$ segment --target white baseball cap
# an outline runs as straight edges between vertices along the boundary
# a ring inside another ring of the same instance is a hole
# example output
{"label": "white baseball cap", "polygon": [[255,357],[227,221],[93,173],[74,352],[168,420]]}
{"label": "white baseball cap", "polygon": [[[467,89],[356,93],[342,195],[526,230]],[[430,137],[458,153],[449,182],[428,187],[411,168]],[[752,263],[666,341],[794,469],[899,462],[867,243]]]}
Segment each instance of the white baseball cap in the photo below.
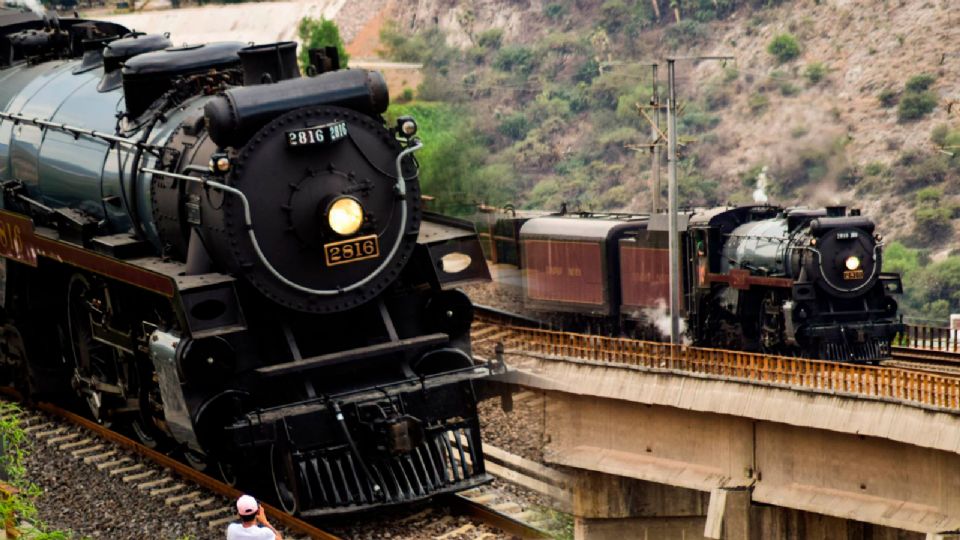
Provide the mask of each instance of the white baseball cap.
{"label": "white baseball cap", "polygon": [[257,513],[259,505],[255,498],[249,495],[242,495],[237,501],[236,505],[238,513],[242,516],[248,516]]}

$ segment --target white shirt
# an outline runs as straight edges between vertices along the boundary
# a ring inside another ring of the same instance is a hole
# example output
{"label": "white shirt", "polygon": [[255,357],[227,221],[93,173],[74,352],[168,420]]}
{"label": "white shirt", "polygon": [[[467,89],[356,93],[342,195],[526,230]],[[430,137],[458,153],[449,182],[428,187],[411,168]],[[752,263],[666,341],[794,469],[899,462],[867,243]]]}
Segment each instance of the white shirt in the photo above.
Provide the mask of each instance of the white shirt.
{"label": "white shirt", "polygon": [[246,528],[241,523],[233,523],[228,526],[226,540],[275,540],[275,535],[270,529],[256,525]]}

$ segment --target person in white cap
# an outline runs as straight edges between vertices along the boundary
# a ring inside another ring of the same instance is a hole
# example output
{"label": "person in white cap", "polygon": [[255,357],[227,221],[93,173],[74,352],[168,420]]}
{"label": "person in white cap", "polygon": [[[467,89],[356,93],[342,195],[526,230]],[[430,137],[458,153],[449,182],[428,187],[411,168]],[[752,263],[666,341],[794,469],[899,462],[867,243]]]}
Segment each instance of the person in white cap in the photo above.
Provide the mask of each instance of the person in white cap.
{"label": "person in white cap", "polygon": [[267,521],[264,510],[259,504],[256,499],[248,495],[243,495],[238,499],[236,505],[242,523],[233,523],[228,526],[226,536],[227,540],[282,540],[281,534]]}

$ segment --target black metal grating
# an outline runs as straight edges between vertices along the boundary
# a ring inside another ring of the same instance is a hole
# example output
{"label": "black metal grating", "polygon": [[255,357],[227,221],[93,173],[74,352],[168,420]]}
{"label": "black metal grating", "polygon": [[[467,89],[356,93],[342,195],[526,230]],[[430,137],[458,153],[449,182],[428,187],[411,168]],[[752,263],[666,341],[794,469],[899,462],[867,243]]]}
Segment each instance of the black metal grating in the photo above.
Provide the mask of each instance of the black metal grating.
{"label": "black metal grating", "polygon": [[889,358],[891,353],[890,342],[886,340],[871,340],[861,343],[852,344],[842,343],[823,343],[820,347],[820,358],[828,360],[847,361],[858,361],[863,362],[884,360]]}
{"label": "black metal grating", "polygon": [[369,459],[365,462],[369,477],[348,448],[296,454],[294,458],[299,472],[298,484],[305,515],[319,515],[383,504],[397,504],[425,498],[438,494],[464,489],[486,482],[488,478],[483,469],[483,456],[478,454],[479,441],[474,439],[474,429],[465,424],[446,429],[429,431],[423,443],[409,453],[388,458]]}

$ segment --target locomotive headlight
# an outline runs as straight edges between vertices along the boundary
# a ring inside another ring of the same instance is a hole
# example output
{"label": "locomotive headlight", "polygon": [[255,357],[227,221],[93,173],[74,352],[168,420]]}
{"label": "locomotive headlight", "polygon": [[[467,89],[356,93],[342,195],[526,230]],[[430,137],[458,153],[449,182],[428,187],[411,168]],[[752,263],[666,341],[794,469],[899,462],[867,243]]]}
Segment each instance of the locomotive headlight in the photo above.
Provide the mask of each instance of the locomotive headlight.
{"label": "locomotive headlight", "polygon": [[355,199],[350,197],[340,197],[333,202],[329,207],[327,214],[328,223],[331,229],[336,233],[343,236],[347,236],[355,234],[361,228],[364,218],[363,209],[359,202]]}
{"label": "locomotive headlight", "polygon": [[845,260],[845,265],[848,270],[853,271],[859,269],[861,265],[861,262],[859,258],[855,256],[850,256]]}

